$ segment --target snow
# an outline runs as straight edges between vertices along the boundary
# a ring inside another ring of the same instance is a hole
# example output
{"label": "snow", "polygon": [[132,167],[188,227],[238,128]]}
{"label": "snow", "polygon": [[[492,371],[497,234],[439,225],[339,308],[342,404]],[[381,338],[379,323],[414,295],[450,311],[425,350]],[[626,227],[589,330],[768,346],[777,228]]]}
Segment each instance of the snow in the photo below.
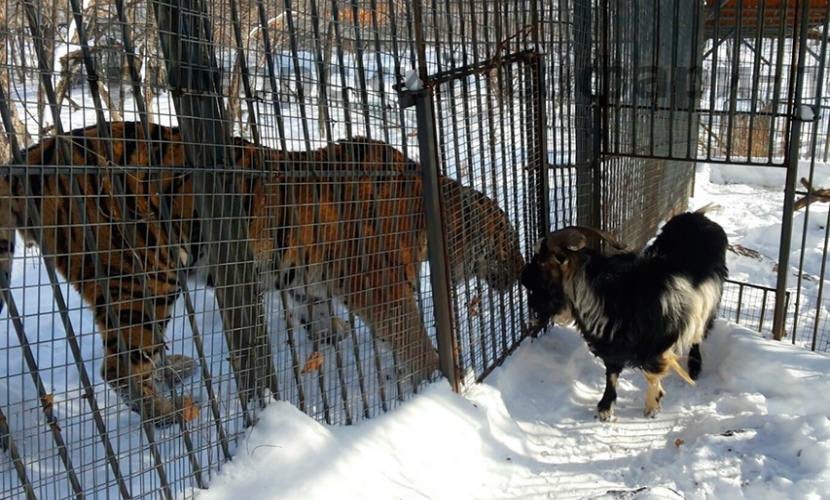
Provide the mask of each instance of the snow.
{"label": "snow", "polygon": [[445,380],[435,384],[396,411],[350,427],[326,427],[283,402],[266,409],[261,422],[251,430],[236,457],[197,498],[201,500],[223,500],[243,497],[247,500],[339,498],[406,498],[457,499],[526,498],[747,499],[822,498],[830,486],[830,358],[763,337],[746,329],[721,321],[703,346],[704,370],[696,387],[689,386],[678,377],[668,378],[662,412],[654,420],[642,417],[646,383],[642,375],[626,370],[620,380],[616,421],[602,424],[593,418],[593,409],[603,390],[604,370],[574,330],[556,327],[534,342],[525,342],[503,366],[465,395],[453,394]]}

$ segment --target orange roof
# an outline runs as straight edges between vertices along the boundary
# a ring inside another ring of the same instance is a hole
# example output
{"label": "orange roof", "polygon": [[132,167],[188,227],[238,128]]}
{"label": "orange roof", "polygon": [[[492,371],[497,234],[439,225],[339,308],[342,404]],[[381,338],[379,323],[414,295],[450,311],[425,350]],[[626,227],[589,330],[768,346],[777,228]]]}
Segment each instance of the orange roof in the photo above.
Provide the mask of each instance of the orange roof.
{"label": "orange roof", "polygon": [[[796,18],[804,4],[797,0],[706,0],[706,8],[704,12],[707,36],[713,36],[717,27],[719,36],[725,36],[734,35],[734,30],[738,23],[740,16],[740,29],[743,36],[757,36],[759,25],[763,31],[763,36],[778,36],[783,26],[785,36],[793,36]],[[811,29],[823,25],[828,15],[828,0],[809,0],[808,23]]]}

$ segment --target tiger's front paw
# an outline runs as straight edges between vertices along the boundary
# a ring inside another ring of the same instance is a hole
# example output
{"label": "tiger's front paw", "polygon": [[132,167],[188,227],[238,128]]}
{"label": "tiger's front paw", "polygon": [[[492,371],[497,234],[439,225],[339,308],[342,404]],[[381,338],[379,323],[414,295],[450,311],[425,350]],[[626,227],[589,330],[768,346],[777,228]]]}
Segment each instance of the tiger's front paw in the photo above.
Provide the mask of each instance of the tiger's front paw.
{"label": "tiger's front paw", "polygon": [[192,375],[195,371],[198,365],[195,359],[182,355],[171,355],[167,357],[167,365],[157,368],[154,374],[155,380],[167,384],[173,384],[182,383],[184,379]]}

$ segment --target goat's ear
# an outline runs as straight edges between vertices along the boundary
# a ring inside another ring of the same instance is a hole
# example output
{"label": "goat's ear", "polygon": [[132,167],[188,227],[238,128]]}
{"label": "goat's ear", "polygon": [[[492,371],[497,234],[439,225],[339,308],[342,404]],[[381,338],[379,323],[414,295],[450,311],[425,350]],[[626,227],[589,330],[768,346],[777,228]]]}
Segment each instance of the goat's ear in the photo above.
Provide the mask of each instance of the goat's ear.
{"label": "goat's ear", "polygon": [[547,238],[547,236],[542,238],[541,238],[535,243],[533,247],[533,252],[538,255],[541,251],[546,242]]}

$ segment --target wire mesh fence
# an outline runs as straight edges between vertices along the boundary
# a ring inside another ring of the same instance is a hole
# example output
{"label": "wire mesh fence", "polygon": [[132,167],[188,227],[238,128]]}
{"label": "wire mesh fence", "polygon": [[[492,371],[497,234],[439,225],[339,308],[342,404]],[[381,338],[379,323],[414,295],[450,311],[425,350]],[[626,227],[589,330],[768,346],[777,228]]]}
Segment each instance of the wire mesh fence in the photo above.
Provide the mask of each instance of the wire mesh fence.
{"label": "wire mesh fence", "polygon": [[[592,70],[607,39],[602,28],[609,12],[586,0],[401,2],[397,0],[263,0],[107,2],[43,0],[5,3],[0,9],[0,113],[5,136],[0,143],[0,287],[4,314],[0,344],[0,488],[12,498],[167,498],[192,496],[237,450],[237,442],[271,400],[288,401],[319,421],[347,425],[396,407],[442,372],[460,390],[491,373],[522,340],[528,307],[516,279],[536,240],[549,230],[573,223],[601,224],[620,231],[631,245],[646,240],[669,210],[679,210],[688,194],[691,170],[684,162],[606,157],[600,138],[611,130],[620,138],[634,132],[609,128],[611,114],[598,103]],[[661,146],[683,149],[689,137],[660,136]],[[630,61],[637,47],[619,42],[614,56]],[[687,40],[676,22],[674,38]]]}
{"label": "wire mesh fence", "polygon": [[594,15],[598,28],[594,43],[597,62],[592,77],[597,89],[594,117],[602,131],[593,150],[602,153],[596,189],[599,194],[595,202],[600,223],[633,248],[642,247],[653,237],[659,224],[670,214],[685,211],[695,170],[688,160],[696,159],[700,113],[697,104],[700,100],[699,76],[696,72],[703,44],[700,4],[695,2],[663,2],[637,1],[625,9],[620,2],[606,1],[599,3]]}
{"label": "wire mesh fence", "polygon": [[[604,153],[600,184],[602,224],[637,247],[652,237],[662,215],[682,210],[692,172],[682,164],[671,166],[672,161],[681,159],[741,165],[781,167],[788,170],[782,214],[777,287],[767,288],[748,283],[732,283],[726,288],[721,314],[725,317],[814,349],[826,349],[826,299],[824,295],[828,233],[826,211],[813,203],[826,201],[824,186],[814,186],[823,180],[828,147],[827,81],[829,7],[826,1],[783,2],[769,1],[636,2],[627,9],[610,0],[598,3],[594,16],[603,34],[594,40],[597,63],[590,78],[598,92],[596,119],[603,123],[602,144],[595,149]],[[631,188],[651,184],[642,196],[631,196]]]}

